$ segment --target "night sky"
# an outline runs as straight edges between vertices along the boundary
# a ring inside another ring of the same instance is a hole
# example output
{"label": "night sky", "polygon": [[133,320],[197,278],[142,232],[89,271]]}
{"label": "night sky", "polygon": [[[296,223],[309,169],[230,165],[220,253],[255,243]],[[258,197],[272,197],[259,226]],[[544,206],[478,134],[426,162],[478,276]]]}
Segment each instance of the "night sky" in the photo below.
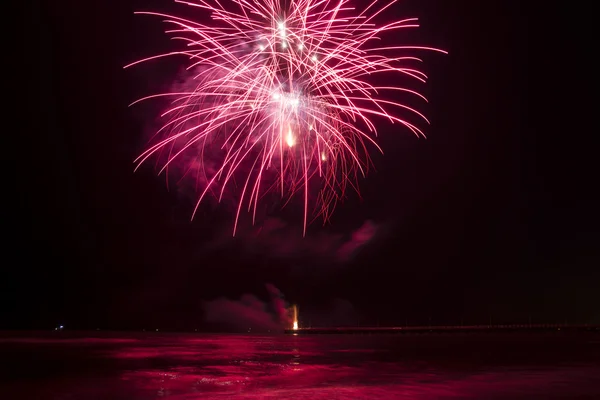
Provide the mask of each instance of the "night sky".
{"label": "night sky", "polygon": [[[15,78],[4,76],[15,89],[4,93],[17,108],[5,117],[4,134],[19,143],[3,148],[8,155],[3,213],[4,246],[0,328],[51,328],[60,323],[72,328],[135,329],[207,329],[205,302],[224,297],[236,300],[249,293],[268,303],[267,282],[281,290],[288,302],[299,304],[304,324],[430,324],[509,322],[600,322],[597,189],[596,148],[590,139],[595,133],[590,56],[591,6],[571,10],[544,2],[457,0],[401,0],[391,11],[399,17],[420,17],[422,28],[408,36],[413,43],[448,49],[450,55],[424,54],[425,70],[431,79],[423,89],[430,102],[421,108],[431,120],[426,140],[417,139],[408,131],[384,124],[379,127],[385,156],[372,153],[376,169],[361,184],[361,198],[353,194],[335,212],[330,226],[312,225],[305,239],[301,239],[301,211],[290,208],[279,214],[275,208],[265,211],[258,239],[247,226],[234,241],[230,237],[232,222],[228,208],[206,205],[193,222],[189,222],[194,200],[156,175],[150,166],[133,173],[133,160],[143,150],[149,125],[154,122],[156,107],[127,108],[129,102],[160,89],[181,66],[172,61],[123,70],[127,63],[169,48],[159,20],[132,14],[136,10],[160,10],[182,15],[188,8],[164,1],[68,2],[33,2],[23,19],[23,35],[19,34]],[[370,239],[358,247],[353,244],[364,237]]]}

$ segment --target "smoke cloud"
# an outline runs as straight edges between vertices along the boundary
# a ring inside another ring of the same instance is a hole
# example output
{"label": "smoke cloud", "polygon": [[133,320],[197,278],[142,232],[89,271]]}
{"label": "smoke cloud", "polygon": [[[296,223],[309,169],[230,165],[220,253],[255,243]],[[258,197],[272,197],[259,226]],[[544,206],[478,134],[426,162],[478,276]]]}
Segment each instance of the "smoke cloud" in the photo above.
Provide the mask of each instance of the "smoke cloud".
{"label": "smoke cloud", "polygon": [[261,332],[274,331],[278,331],[287,328],[291,323],[287,305],[280,290],[273,285],[267,283],[266,287],[270,297],[270,302],[265,302],[251,294],[243,294],[239,300],[232,300],[225,298],[220,298],[210,301],[204,302],[205,320],[221,328],[239,331]]}
{"label": "smoke cloud", "polygon": [[338,259],[344,261],[349,260],[353,255],[357,253],[359,249],[371,241],[377,233],[379,228],[372,220],[368,220],[363,223],[363,225],[352,233],[350,238],[341,245],[338,250]]}
{"label": "smoke cloud", "polygon": [[213,250],[236,244],[247,254],[257,254],[272,258],[314,263],[327,264],[341,264],[351,261],[359,252],[383,233],[382,225],[368,219],[357,229],[344,232],[323,229],[310,232],[303,238],[301,227],[286,223],[282,218],[268,217],[260,226],[248,228],[239,228],[235,238],[231,236],[230,227],[224,226],[223,231],[217,234],[214,239],[205,246],[205,250]]}

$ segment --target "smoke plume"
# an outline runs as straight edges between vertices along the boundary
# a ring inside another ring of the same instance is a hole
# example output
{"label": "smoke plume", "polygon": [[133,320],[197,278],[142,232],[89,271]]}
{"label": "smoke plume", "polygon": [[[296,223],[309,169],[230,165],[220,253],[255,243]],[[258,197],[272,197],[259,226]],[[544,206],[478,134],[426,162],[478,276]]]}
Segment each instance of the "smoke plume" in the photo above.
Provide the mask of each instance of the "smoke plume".
{"label": "smoke plume", "polygon": [[243,294],[239,300],[233,300],[225,298],[220,298],[210,301],[204,302],[205,320],[219,328],[230,330],[252,332],[274,332],[279,331],[288,327],[290,323],[290,318],[284,298],[280,290],[271,284],[267,284],[266,288],[269,294],[270,298],[269,302],[264,302],[254,295],[250,294]]}

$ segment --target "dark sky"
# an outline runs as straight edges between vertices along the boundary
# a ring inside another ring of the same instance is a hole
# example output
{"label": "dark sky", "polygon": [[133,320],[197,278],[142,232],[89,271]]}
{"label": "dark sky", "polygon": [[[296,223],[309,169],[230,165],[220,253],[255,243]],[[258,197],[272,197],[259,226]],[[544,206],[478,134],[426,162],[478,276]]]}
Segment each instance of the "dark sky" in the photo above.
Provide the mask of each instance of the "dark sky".
{"label": "dark sky", "polygon": [[[290,302],[299,303],[303,319],[327,324],[328,318],[366,324],[445,323],[501,321],[600,322],[599,274],[596,148],[589,137],[595,133],[590,56],[591,9],[571,9],[545,2],[458,0],[402,0],[393,10],[400,16],[419,16],[423,27],[412,39],[449,50],[450,55],[427,54],[424,61],[430,80],[424,90],[431,102],[423,108],[433,124],[425,129],[429,139],[421,140],[395,127],[380,127],[385,156],[374,156],[376,170],[362,184],[362,199],[353,196],[335,212],[331,227],[312,226],[304,240],[296,229],[294,209],[265,217],[267,223],[281,228],[254,240],[247,229],[235,242],[227,238],[232,223],[227,209],[206,207],[190,224],[191,202],[147,167],[134,174],[132,161],[143,148],[151,108],[127,108],[128,103],[164,85],[174,65],[159,63],[124,72],[123,65],[166,48],[168,41],[158,20],[133,15],[133,10],[148,9],[186,12],[169,2],[132,0],[115,2],[33,2],[20,25],[28,27],[20,37],[15,77],[5,76],[15,88],[16,115],[5,116],[4,137],[16,137],[19,145],[5,147],[10,164],[5,194],[4,253],[0,326],[14,328],[51,327],[59,323],[74,327],[133,328],[153,326],[177,329],[204,328],[203,302],[224,296],[235,300],[247,292],[267,301],[266,282],[277,286]],[[339,261],[344,247],[361,228],[377,234],[349,258]]]}

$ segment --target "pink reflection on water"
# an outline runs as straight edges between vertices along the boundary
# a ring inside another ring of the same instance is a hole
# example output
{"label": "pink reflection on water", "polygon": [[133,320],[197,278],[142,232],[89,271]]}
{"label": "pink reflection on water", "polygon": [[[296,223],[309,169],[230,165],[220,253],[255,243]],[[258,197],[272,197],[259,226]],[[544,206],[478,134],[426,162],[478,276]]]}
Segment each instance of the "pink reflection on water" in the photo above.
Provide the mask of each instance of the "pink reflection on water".
{"label": "pink reflection on water", "polygon": [[[9,385],[0,386],[4,398],[114,400],[179,399],[358,399],[505,399],[600,398],[600,386],[597,378],[600,374],[600,346],[592,338],[528,337],[438,336],[434,337],[348,336],[313,336],[163,335],[131,335],[125,338],[41,340],[0,341],[0,350],[11,350],[10,360],[3,362],[17,379]],[[15,375],[15,365],[21,372]]]}
{"label": "pink reflection on water", "polygon": [[[272,337],[265,337],[234,335],[222,335],[220,336],[206,336],[202,338],[185,337],[172,340],[165,338],[159,342],[158,347],[154,341],[150,344],[144,343],[120,348],[110,353],[111,357],[119,359],[147,359],[152,358],[175,359],[182,361],[205,360],[220,360],[225,361],[251,359],[261,354],[267,353],[270,357],[279,356],[299,356],[298,350],[290,347],[276,346],[272,341]],[[306,356],[312,356],[320,354],[309,349],[303,349],[302,354]]]}
{"label": "pink reflection on water", "polygon": [[[593,382],[593,375],[600,372],[600,368],[565,366],[558,368],[545,368],[541,366],[504,367],[500,366],[466,370],[458,367],[452,368],[436,366],[422,360],[396,360],[392,362],[370,359],[376,354],[385,354],[385,348],[344,347],[344,343],[327,338],[287,337],[211,337],[183,341],[184,346],[166,346],[150,351],[138,348],[139,354],[151,357],[177,358],[181,361],[193,359],[202,361],[201,365],[174,366],[163,369],[139,369],[123,373],[121,379],[148,395],[181,399],[219,399],[232,397],[242,399],[396,399],[505,398],[533,398],[572,397],[577,394],[587,394]],[[134,349],[129,349],[129,353],[118,353],[117,357],[127,357]]]}
{"label": "pink reflection on water", "polygon": [[411,373],[392,365],[387,367],[387,371],[377,377],[365,378],[365,368],[339,366],[304,366],[296,369],[280,368],[274,365],[254,365],[249,368],[243,367],[226,367],[204,370],[175,370],[170,372],[144,371],[133,372],[123,377],[145,391],[153,391],[158,396],[167,396],[173,399],[219,399],[234,396],[239,399],[433,399],[468,398],[472,399],[526,398],[572,398],[589,393],[590,373],[574,368],[555,370],[524,371],[520,370],[493,371],[450,377],[437,373]]}

